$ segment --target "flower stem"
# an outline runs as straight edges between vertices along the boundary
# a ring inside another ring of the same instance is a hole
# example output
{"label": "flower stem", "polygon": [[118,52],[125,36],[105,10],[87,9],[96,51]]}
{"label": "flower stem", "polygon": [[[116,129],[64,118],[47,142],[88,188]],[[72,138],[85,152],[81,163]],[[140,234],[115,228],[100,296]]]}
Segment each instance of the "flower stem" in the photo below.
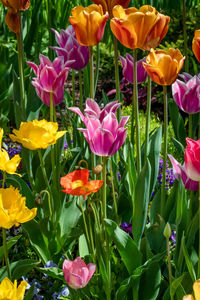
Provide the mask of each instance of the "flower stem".
{"label": "flower stem", "polygon": [[73,106],[75,106],[75,72],[72,68],[72,92]]}
{"label": "flower stem", "polygon": [[2,188],[4,188],[5,184],[6,176],[6,172],[3,172],[3,177],[2,184]]}
{"label": "flower stem", "polygon": [[84,226],[85,230],[86,238],[89,250],[91,251],[92,247],[91,246],[89,235],[89,234],[86,221],[84,210],[82,204],[81,197],[79,197],[79,201],[81,210],[82,213]]}
{"label": "flower stem", "polygon": [[166,185],[166,169],[167,153],[167,149],[168,131],[168,112],[167,93],[167,87],[165,86],[163,86],[164,107],[164,136],[163,155],[163,169],[162,178],[161,197],[161,215],[163,218],[165,203]]}
{"label": "flower stem", "polygon": [[[51,4],[52,0],[47,0],[47,6],[48,18],[47,22],[48,21],[49,38],[49,45],[53,45],[53,34],[51,30],[52,26],[52,6]],[[49,47],[48,55],[51,61],[53,58],[53,54],[50,48]]]}
{"label": "flower stem", "polygon": [[185,70],[188,74],[189,70],[189,61],[188,52],[187,39],[187,35],[186,18],[186,5],[185,0],[182,0],[183,10],[183,16],[182,14],[183,20],[183,28],[184,44],[184,49],[185,62],[184,64]]}
{"label": "flower stem", "polygon": [[136,151],[137,169],[137,173],[139,174],[141,170],[141,160],[140,141],[140,135],[139,116],[138,99],[137,80],[137,50],[135,49],[133,49],[133,91],[132,110],[131,130],[131,139],[133,146],[134,144],[134,131],[133,120],[135,119],[136,139]]}
{"label": "flower stem", "polygon": [[[117,40],[115,36],[113,35],[114,54],[114,58],[115,72],[115,79],[116,95],[116,100],[120,101],[120,88],[119,75],[118,58],[118,51]],[[120,120],[121,116],[121,111],[120,107],[117,111],[118,120]]]}
{"label": "flower stem", "polygon": [[94,73],[93,58],[93,47],[91,46],[89,46],[89,53],[90,69],[90,96],[93,100],[94,98]]}
{"label": "flower stem", "polygon": [[20,99],[22,115],[22,120],[25,121],[26,117],[26,111],[25,98],[24,79],[24,74],[23,55],[23,35],[21,17],[21,13],[22,12],[18,11],[18,16],[20,24],[20,31],[18,35],[17,33],[17,39],[18,57],[19,76],[20,95]]}
{"label": "flower stem", "polygon": [[114,207],[116,218],[117,223],[119,226],[119,221],[118,212],[116,199],[115,194],[115,190],[113,176],[112,161],[111,157],[110,160],[110,171],[111,179],[112,191],[113,199]]}
{"label": "flower stem", "polygon": [[148,80],[147,97],[147,103],[146,118],[146,122],[145,139],[145,146],[144,163],[146,160],[148,155],[149,147],[149,133],[150,121],[151,105],[151,79],[149,75],[148,76]]}
{"label": "flower stem", "polygon": [[168,261],[168,269],[169,275],[170,291],[170,299],[173,300],[172,291],[172,278],[173,280],[172,273],[171,262],[170,251],[169,242],[169,238],[166,238],[167,253]]}
{"label": "flower stem", "polygon": [[48,93],[50,94],[50,122],[53,122],[53,93],[52,92]]}
{"label": "flower stem", "polygon": [[198,268],[198,278],[200,278],[200,180],[199,183],[199,197],[198,198],[199,202],[198,200],[199,204],[199,253]]}
{"label": "flower stem", "polygon": [[6,229],[4,228],[2,228],[3,240],[3,246],[4,256],[6,264],[7,270],[8,278],[11,279],[11,273],[9,261],[8,256],[8,252],[6,240]]}
{"label": "flower stem", "polygon": [[192,129],[193,125],[192,114],[189,114],[188,118],[189,116],[189,138],[193,139],[192,138],[193,134],[193,127]]}
{"label": "flower stem", "polygon": [[102,197],[103,195],[102,202],[103,214],[103,218],[107,218],[107,206],[106,191],[106,173],[107,157],[104,156],[103,159],[103,193]]}
{"label": "flower stem", "polygon": [[80,110],[83,111],[83,93],[82,78],[82,72],[83,71],[79,70],[79,86],[80,96],[79,94],[80,102]]}

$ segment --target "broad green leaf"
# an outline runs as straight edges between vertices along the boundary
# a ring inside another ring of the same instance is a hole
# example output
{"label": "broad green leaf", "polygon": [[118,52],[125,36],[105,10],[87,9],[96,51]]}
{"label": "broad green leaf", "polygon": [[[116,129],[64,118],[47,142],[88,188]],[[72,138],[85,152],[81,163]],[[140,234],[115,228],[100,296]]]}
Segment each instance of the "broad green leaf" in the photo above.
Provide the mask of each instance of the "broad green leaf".
{"label": "broad green leaf", "polygon": [[63,270],[55,267],[50,267],[52,268],[37,268],[37,270],[53,278],[58,279],[62,281],[64,281],[64,275]]}
{"label": "broad green leaf", "polygon": [[190,275],[193,282],[195,282],[197,278],[196,279],[196,274],[190,258],[188,251],[185,244],[185,238],[183,234],[181,244],[183,251],[183,252],[185,259],[188,270]]}
{"label": "broad green leaf", "polygon": [[[17,236],[16,236],[12,238],[8,241],[7,241],[6,245],[7,243],[7,248],[8,250],[12,248],[17,242],[21,237],[21,235]],[[0,250],[0,261],[3,259],[4,255],[3,245],[2,247],[1,245]]]}

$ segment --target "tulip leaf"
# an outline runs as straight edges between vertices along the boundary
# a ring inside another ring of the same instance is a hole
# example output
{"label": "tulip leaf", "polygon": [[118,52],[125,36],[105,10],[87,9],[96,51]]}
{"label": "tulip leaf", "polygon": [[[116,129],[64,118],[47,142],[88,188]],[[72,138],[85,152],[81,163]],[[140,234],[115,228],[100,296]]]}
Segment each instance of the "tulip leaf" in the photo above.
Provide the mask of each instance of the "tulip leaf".
{"label": "tulip leaf", "polygon": [[193,282],[195,282],[197,278],[196,279],[196,274],[188,252],[185,244],[185,239],[184,234],[182,237],[181,244],[183,251],[183,252],[185,259],[188,270],[190,275]]}
{"label": "tulip leaf", "polygon": [[[7,241],[6,245],[7,243],[7,248],[8,250],[12,248],[17,242],[21,237],[21,235],[17,236],[16,236],[12,238],[8,241]],[[4,252],[3,247],[2,245],[0,248],[0,262],[4,256]]]}
{"label": "tulip leaf", "polygon": [[28,92],[27,98],[32,100],[28,102],[27,109],[27,121],[32,121],[38,119],[41,107],[42,107],[43,103],[39,98],[36,93],[35,88],[31,83],[29,83]]}
{"label": "tulip leaf", "polygon": [[146,223],[148,206],[150,198],[149,195],[150,184],[151,174],[151,166],[148,159],[147,160],[143,168],[138,177],[138,178],[135,189],[135,197],[133,205],[133,216],[132,223],[134,224],[132,232],[134,237],[134,239],[137,245],[139,245]]}
{"label": "tulip leaf", "polygon": [[171,290],[171,295],[174,296],[177,290],[177,289],[180,285],[184,278],[186,274],[187,273],[183,273],[180,277],[177,278],[172,281]]}
{"label": "tulip leaf", "polygon": [[139,266],[140,266],[142,257],[141,253],[138,249],[136,244],[133,240],[129,235],[129,234],[125,232],[121,229],[118,226],[115,222],[109,219],[104,219],[105,223],[106,229],[109,235],[113,240],[116,245],[118,251],[130,275],[131,274],[132,274],[135,269]]}
{"label": "tulip leaf", "polygon": [[35,283],[33,283],[30,288],[29,288],[27,293],[26,294],[24,298],[24,300],[32,300],[34,295]]}
{"label": "tulip leaf", "polygon": [[37,268],[37,270],[49,276],[50,277],[61,280],[61,281],[65,281],[64,278],[63,270],[55,267],[50,267],[52,268]]}

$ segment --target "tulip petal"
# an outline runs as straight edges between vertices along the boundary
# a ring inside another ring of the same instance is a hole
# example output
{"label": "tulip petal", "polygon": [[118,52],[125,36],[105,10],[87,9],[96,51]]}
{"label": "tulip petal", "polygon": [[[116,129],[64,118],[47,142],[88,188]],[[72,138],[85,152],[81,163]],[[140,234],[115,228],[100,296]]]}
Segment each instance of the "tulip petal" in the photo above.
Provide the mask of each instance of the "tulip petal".
{"label": "tulip petal", "polygon": [[123,144],[125,141],[127,134],[127,128],[119,128],[117,134],[117,136],[110,150],[109,155],[114,155],[119,149]]}
{"label": "tulip petal", "polygon": [[103,156],[108,156],[111,148],[114,142],[114,138],[112,134],[112,133],[107,130],[99,128],[98,128],[95,133],[93,138],[90,142],[90,144],[92,144],[94,151],[95,154]]}
{"label": "tulip petal", "polygon": [[179,107],[179,108],[183,109],[182,104],[182,100],[187,90],[187,87],[185,83],[177,79],[172,85],[172,92],[173,98],[176,103]]}

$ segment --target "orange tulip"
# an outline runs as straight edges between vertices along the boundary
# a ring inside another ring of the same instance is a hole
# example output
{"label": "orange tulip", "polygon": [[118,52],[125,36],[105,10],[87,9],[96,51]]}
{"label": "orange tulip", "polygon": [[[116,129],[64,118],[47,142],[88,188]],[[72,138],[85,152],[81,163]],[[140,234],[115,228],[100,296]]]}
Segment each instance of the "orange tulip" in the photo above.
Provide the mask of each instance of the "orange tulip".
{"label": "orange tulip", "polygon": [[146,63],[143,63],[143,65],[149,75],[153,81],[160,85],[171,85],[177,78],[180,71],[183,66],[184,60],[185,58],[178,49],[175,49],[171,48],[167,51],[161,50],[154,51],[156,50],[152,49],[146,59]]}
{"label": "orange tulip", "polygon": [[92,46],[96,45],[102,40],[104,32],[105,25],[108,18],[108,14],[107,11],[104,15],[103,10],[101,5],[92,4],[85,8],[82,6],[78,6],[73,9],[72,10],[72,15],[69,19],[75,31],[76,35],[76,37],[79,43],[84,46]]}
{"label": "orange tulip", "polygon": [[127,8],[130,2],[130,0],[92,0],[95,4],[100,5],[98,4],[102,5],[104,13],[108,12],[109,14],[110,19],[113,15],[112,16],[112,11],[114,7],[114,6],[119,5],[120,5],[125,8]]}
{"label": "orange tulip", "polygon": [[139,10],[133,7],[125,9],[122,6],[118,5],[113,8],[113,17],[110,24],[112,32],[121,43],[128,48],[132,49],[139,48],[143,50],[149,50],[158,46],[167,33],[168,28],[168,24],[171,18],[159,13],[156,9],[149,5],[142,6]]}
{"label": "orange tulip", "polygon": [[4,6],[8,7],[8,11],[5,18],[5,21],[7,25],[10,30],[17,34],[19,34],[20,30],[20,20],[17,13],[19,9],[20,10],[24,10],[28,9],[30,5],[30,1],[28,0],[1,0]]}
{"label": "orange tulip", "polygon": [[194,34],[194,37],[192,43],[192,49],[195,56],[200,63],[200,30],[196,30]]}
{"label": "orange tulip", "polygon": [[60,184],[65,188],[62,191],[68,194],[78,196],[83,195],[85,200],[85,196],[96,192],[100,189],[103,184],[103,180],[95,180],[89,181],[89,170],[87,169],[80,169],[82,170],[77,170],[70,173],[63,177],[61,177]]}

